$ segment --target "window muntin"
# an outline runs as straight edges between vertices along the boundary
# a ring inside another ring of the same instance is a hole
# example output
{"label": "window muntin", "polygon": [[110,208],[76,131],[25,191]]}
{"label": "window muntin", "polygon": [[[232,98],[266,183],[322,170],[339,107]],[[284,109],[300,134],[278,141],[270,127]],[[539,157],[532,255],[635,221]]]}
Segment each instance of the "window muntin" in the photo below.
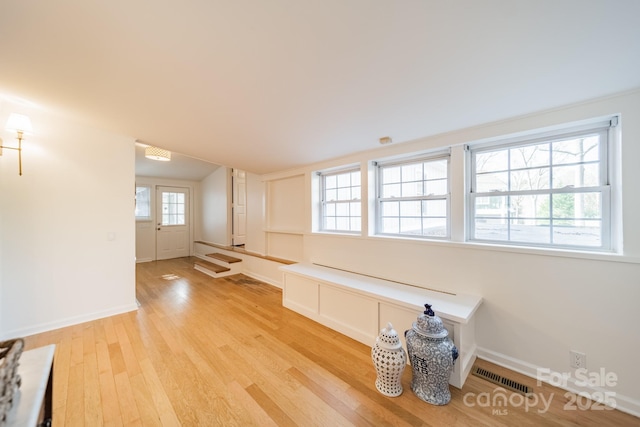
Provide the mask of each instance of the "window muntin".
{"label": "window muntin", "polygon": [[136,220],[151,220],[151,190],[150,186],[136,186],[135,205],[135,214]]}
{"label": "window muntin", "polygon": [[413,159],[390,163],[378,163],[378,193],[377,202],[378,234],[438,238],[449,238],[449,155],[440,155],[432,157]]}
{"label": "window muntin", "polygon": [[186,199],[184,192],[166,192],[162,191],[162,213],[161,226],[179,225],[186,225],[185,209]]}
{"label": "window muntin", "polygon": [[609,136],[609,123],[600,127],[540,138],[489,147],[470,148],[471,179],[469,197],[469,230],[470,240],[476,240],[537,246],[611,250],[610,227],[610,192],[608,164]]}
{"label": "window muntin", "polygon": [[350,169],[337,172],[325,173],[321,173],[321,229],[324,231],[341,232],[361,232],[361,175],[359,169]]}

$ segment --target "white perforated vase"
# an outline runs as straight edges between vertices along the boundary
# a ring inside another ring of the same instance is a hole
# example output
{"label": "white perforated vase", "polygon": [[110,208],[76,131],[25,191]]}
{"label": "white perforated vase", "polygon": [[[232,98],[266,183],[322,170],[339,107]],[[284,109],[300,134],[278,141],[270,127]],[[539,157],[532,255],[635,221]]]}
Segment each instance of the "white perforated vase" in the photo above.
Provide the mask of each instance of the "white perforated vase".
{"label": "white perforated vase", "polygon": [[386,327],[382,329],[371,352],[372,360],[377,373],[377,378],[375,383],[377,390],[385,396],[394,397],[401,395],[403,391],[401,380],[402,374],[406,366],[407,360],[406,354],[401,344],[397,333],[393,328],[392,324],[388,323]]}

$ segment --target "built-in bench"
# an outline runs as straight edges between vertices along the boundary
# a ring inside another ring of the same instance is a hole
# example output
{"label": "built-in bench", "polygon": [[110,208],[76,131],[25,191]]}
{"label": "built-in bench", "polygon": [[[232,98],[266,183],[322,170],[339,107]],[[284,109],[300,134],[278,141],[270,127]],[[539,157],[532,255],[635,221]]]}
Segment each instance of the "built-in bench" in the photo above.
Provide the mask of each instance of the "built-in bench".
{"label": "built-in bench", "polygon": [[279,267],[283,274],[283,305],[288,308],[367,345],[373,346],[381,328],[390,321],[401,337],[405,350],[404,331],[412,327],[419,314],[423,312],[425,303],[431,304],[436,314],[440,317],[459,351],[460,355],[450,379],[450,384],[461,389],[476,357],[475,327],[474,315],[483,298],[477,296],[456,294],[432,290],[313,264],[300,263]]}

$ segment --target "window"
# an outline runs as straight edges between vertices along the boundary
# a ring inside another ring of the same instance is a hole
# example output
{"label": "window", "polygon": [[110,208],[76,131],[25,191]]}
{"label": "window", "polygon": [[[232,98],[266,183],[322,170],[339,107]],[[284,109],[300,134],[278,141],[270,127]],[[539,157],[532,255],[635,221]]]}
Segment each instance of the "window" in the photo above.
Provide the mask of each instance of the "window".
{"label": "window", "polygon": [[162,191],[162,226],[175,225],[186,225],[185,214],[185,206],[186,200],[185,193],[181,192],[168,192]]}
{"label": "window", "polygon": [[449,238],[449,152],[427,157],[416,158],[393,162],[383,162],[377,164],[378,187],[377,194],[377,208],[378,234],[398,235],[419,237],[442,238]]}
{"label": "window", "polygon": [[151,220],[151,188],[148,186],[136,186],[135,203],[135,214],[136,220]]}
{"label": "window", "polygon": [[361,182],[360,169],[352,169],[335,172],[327,173],[320,173],[321,181],[321,216],[322,224],[321,229],[324,231],[357,232],[361,231]]}
{"label": "window", "polygon": [[609,179],[609,137],[611,120],[600,123],[514,141],[475,146],[470,146],[469,223],[470,239],[474,240],[542,246],[610,250],[610,219],[611,193]]}

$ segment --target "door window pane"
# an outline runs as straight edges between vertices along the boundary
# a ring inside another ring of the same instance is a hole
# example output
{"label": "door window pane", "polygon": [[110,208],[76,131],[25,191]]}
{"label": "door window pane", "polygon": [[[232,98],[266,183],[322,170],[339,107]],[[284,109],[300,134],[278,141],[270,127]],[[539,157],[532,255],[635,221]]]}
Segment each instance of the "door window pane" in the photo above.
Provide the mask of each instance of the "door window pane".
{"label": "door window pane", "polygon": [[186,225],[185,216],[185,193],[166,192],[162,192],[162,220],[161,222],[163,226],[174,225]]}

